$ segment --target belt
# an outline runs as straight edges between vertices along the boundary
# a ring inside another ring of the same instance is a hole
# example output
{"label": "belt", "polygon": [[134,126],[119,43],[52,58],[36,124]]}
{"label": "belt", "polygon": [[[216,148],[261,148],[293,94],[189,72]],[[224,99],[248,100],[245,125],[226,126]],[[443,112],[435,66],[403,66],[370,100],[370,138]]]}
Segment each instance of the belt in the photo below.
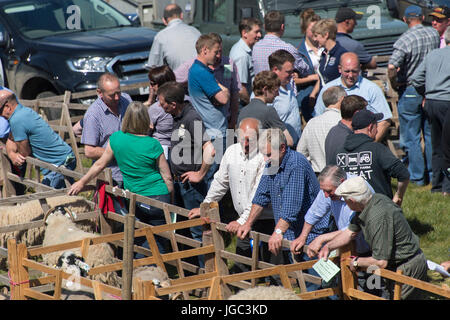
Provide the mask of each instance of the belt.
{"label": "belt", "polygon": [[182,180],[181,176],[177,175],[173,175],[173,181],[176,182],[181,182]]}
{"label": "belt", "polygon": [[410,261],[417,256],[422,253],[422,250],[419,249],[417,252],[410,257],[400,261],[401,262],[396,263],[392,263],[393,271],[396,271],[397,268],[402,265]]}

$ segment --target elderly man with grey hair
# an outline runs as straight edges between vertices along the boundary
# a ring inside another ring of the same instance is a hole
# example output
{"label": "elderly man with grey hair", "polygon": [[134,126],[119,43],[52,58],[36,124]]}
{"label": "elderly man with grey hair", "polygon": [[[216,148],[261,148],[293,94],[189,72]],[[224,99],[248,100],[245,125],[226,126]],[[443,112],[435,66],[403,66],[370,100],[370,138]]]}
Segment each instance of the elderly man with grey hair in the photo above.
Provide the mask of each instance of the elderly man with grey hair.
{"label": "elderly man with grey hair", "polygon": [[[400,207],[383,194],[372,194],[365,181],[362,177],[356,177],[345,181],[336,189],[335,194],[344,198],[347,204],[355,213],[347,229],[343,230],[320,250],[318,257],[327,259],[330,251],[349,244],[361,230],[372,251],[372,257],[354,257],[350,264],[350,270],[355,271],[359,268],[367,268],[373,266],[393,271],[402,270],[404,275],[426,281],[427,277],[427,268],[426,259],[419,245],[419,239],[412,231]],[[402,299],[417,299],[421,297],[420,291],[413,287],[403,284],[401,292]],[[392,297],[393,283],[387,281],[388,292],[385,293],[385,297]]]}
{"label": "elderly man with grey hair", "polygon": [[323,100],[327,108],[325,109],[324,113],[309,120],[304,129],[297,146],[297,151],[301,153],[309,160],[316,175],[318,175],[326,165],[325,148],[325,142],[327,135],[331,128],[338,124],[341,119],[341,114],[340,110],[342,101],[347,94],[343,87],[338,86],[334,86],[327,89],[323,94]]}
{"label": "elderly man with grey hair", "polygon": [[[220,167],[216,173],[203,203],[208,203],[222,200],[228,190],[230,191],[234,207],[239,217],[227,224],[226,228],[227,232],[236,233],[239,227],[245,223],[249,216],[252,205],[252,200],[257,189],[265,167],[264,156],[258,151],[258,138],[261,131],[261,123],[258,119],[252,118],[244,118],[239,122],[238,137],[238,142],[228,147],[224,155],[221,160]],[[274,227],[274,222],[272,208],[264,208],[262,213],[254,224],[252,229],[257,232],[268,234],[272,234]],[[236,253],[244,256],[251,257],[252,251],[249,238],[242,239],[238,238],[236,244]],[[269,263],[270,253],[265,243],[260,251],[260,259]],[[231,272],[236,271],[243,272],[251,270],[246,265],[235,262]],[[190,219],[200,216],[200,212],[199,208],[194,208],[189,213]]]}

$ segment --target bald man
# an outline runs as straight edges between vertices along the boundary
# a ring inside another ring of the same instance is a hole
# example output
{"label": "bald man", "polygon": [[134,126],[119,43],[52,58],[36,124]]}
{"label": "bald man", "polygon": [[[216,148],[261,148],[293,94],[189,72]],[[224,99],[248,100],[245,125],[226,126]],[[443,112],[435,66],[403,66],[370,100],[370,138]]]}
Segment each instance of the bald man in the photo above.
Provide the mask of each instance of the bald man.
{"label": "bald man", "polygon": [[[54,132],[46,122],[32,109],[19,104],[13,92],[6,90],[0,90],[0,115],[8,120],[10,127],[10,134],[6,144],[6,149],[9,157],[14,165],[19,167],[24,165],[27,156],[31,156],[59,167],[64,166],[68,169],[73,170],[76,166],[76,160],[73,152],[70,146],[62,140],[60,136]],[[42,169],[43,177],[42,183],[57,189],[65,187],[64,176],[59,173],[54,172],[47,169]]]}
{"label": "bald man", "polygon": [[167,65],[173,70],[177,69],[182,64],[187,61],[196,57],[197,53],[195,48],[195,44],[201,33],[194,27],[183,22],[183,11],[177,4],[173,3],[165,7],[162,20],[166,27],[157,33],[152,44],[147,64],[147,67],[151,68],[156,66]]}
{"label": "bald man", "polygon": [[[237,220],[231,221],[226,228],[229,232],[236,233],[239,227],[247,221],[252,204],[252,200],[255,193],[264,170],[265,164],[264,157],[259,151],[257,146],[259,133],[261,129],[261,125],[260,121],[254,118],[244,118],[239,122],[238,141],[239,142],[228,147],[221,161],[220,166],[214,177],[204,202],[220,201],[229,189],[230,190],[234,207],[239,216]],[[267,234],[272,234],[274,227],[274,219],[271,209],[263,209],[263,212],[253,226],[253,230]],[[244,256],[251,257],[251,247],[249,238],[245,238],[244,240],[238,239],[236,246],[236,253]],[[263,247],[261,251],[263,261],[269,262],[270,254],[267,249]],[[244,265],[237,263],[232,271],[241,272],[250,270]],[[200,217],[200,211],[198,207],[190,211],[189,218]]]}
{"label": "bald man", "polygon": [[322,97],[324,92],[329,88],[333,86],[340,86],[344,88],[348,95],[358,95],[362,97],[368,102],[367,109],[375,113],[383,113],[383,118],[378,122],[377,127],[378,132],[375,141],[382,141],[391,123],[392,113],[383,92],[379,86],[361,75],[361,65],[357,54],[352,52],[346,52],[341,57],[339,67],[340,77],[327,83],[321,90],[315,107],[316,115],[322,114],[325,110],[326,107]]}

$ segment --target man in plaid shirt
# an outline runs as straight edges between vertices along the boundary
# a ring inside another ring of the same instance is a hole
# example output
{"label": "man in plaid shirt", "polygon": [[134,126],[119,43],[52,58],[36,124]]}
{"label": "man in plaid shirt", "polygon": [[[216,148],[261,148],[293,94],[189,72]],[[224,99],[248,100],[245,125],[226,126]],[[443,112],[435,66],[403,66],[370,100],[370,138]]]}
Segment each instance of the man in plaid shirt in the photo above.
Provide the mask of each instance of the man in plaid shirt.
{"label": "man in plaid shirt", "polygon": [[270,70],[268,61],[268,57],[274,52],[280,49],[284,49],[293,55],[295,59],[294,68],[299,74],[300,78],[306,76],[309,67],[303,59],[296,48],[291,44],[281,40],[284,32],[285,24],[284,26],[285,20],[284,16],[281,12],[273,10],[268,12],[264,18],[264,26],[266,34],[263,38],[254,45],[252,53],[252,60],[255,75],[262,71]]}
{"label": "man in plaid shirt", "polygon": [[[237,235],[240,239],[244,239],[265,207],[272,204],[275,228],[268,242],[269,250],[273,255],[270,263],[277,264],[288,264],[293,262],[289,254],[289,248],[282,248],[282,239],[294,240],[301,234],[304,223],[304,217],[320,190],[320,186],[313,170],[307,159],[301,154],[287,147],[285,136],[279,128],[266,129],[259,139],[259,148],[267,164],[253,198],[249,216],[246,222],[238,228]],[[306,240],[307,245],[320,234],[327,232],[331,215],[328,211],[321,220],[313,227]],[[302,260],[308,259],[306,255],[298,257]],[[310,286],[308,290],[313,290],[318,288]]]}
{"label": "man in plaid shirt", "polygon": [[[398,110],[400,126],[400,146],[404,148],[408,155],[409,163],[408,168],[410,175],[411,182],[420,185],[425,185],[431,178],[431,132],[429,120],[425,118],[424,111],[422,107],[422,97],[411,84],[412,79],[412,75],[426,55],[431,51],[439,47],[440,40],[438,32],[431,27],[425,27],[422,25],[423,17],[421,8],[412,4],[405,11],[403,19],[408,25],[409,29],[394,43],[394,49],[388,65],[388,74],[391,82],[394,89],[398,90],[399,97],[398,106]],[[422,129],[424,137],[426,165],[425,164],[420,142],[420,137]]]}

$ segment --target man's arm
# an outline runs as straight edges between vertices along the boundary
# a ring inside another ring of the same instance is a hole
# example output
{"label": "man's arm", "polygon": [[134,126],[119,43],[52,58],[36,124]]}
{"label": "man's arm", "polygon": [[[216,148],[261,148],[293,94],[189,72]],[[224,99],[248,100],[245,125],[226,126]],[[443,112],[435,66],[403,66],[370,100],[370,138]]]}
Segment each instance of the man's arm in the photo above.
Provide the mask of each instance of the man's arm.
{"label": "man's arm", "polygon": [[192,171],[186,172],[181,175],[182,183],[184,183],[188,181],[193,183],[197,183],[201,181],[204,177],[208,171],[213,161],[215,154],[215,150],[213,144],[209,141],[204,143],[202,147],[203,153],[201,168],[197,171]]}
{"label": "man's arm", "polygon": [[215,100],[220,104],[223,105],[227,104],[230,98],[230,94],[229,89],[222,85],[222,84],[218,83],[219,86],[221,90],[214,95]]}
{"label": "man's arm", "polygon": [[347,228],[347,229],[343,230],[335,237],[333,239],[323,246],[318,255],[318,259],[324,258],[326,261],[328,257],[330,252],[336,249],[346,245],[350,243],[352,239],[354,239],[357,233],[353,232]]}
{"label": "man's arm", "polygon": [[383,120],[377,123],[377,134],[375,138],[375,141],[378,142],[382,141],[386,134],[391,124],[391,120],[389,119],[385,120]]}
{"label": "man's arm", "polygon": [[246,222],[238,228],[237,234],[237,238],[238,237],[242,240],[247,236],[250,231],[253,224],[258,218],[261,213],[263,209],[263,207],[259,205],[255,204],[252,204],[252,207],[248,218]]}
{"label": "man's arm", "polygon": [[103,154],[105,150],[106,149],[98,146],[89,145],[85,145],[85,154],[87,158],[94,160],[98,160]]}
{"label": "man's arm", "polygon": [[26,157],[19,153],[17,144],[12,140],[9,137],[6,142],[6,148],[7,154],[10,159],[15,166],[21,166],[26,161]]}
{"label": "man's arm", "polygon": [[288,222],[281,218],[280,218],[277,223],[275,227],[275,230],[280,229],[282,233],[282,234],[279,234],[274,231],[270,238],[269,237],[268,247],[269,251],[273,253],[274,255],[278,255],[279,251],[282,246],[283,234],[288,230],[289,226]]}

